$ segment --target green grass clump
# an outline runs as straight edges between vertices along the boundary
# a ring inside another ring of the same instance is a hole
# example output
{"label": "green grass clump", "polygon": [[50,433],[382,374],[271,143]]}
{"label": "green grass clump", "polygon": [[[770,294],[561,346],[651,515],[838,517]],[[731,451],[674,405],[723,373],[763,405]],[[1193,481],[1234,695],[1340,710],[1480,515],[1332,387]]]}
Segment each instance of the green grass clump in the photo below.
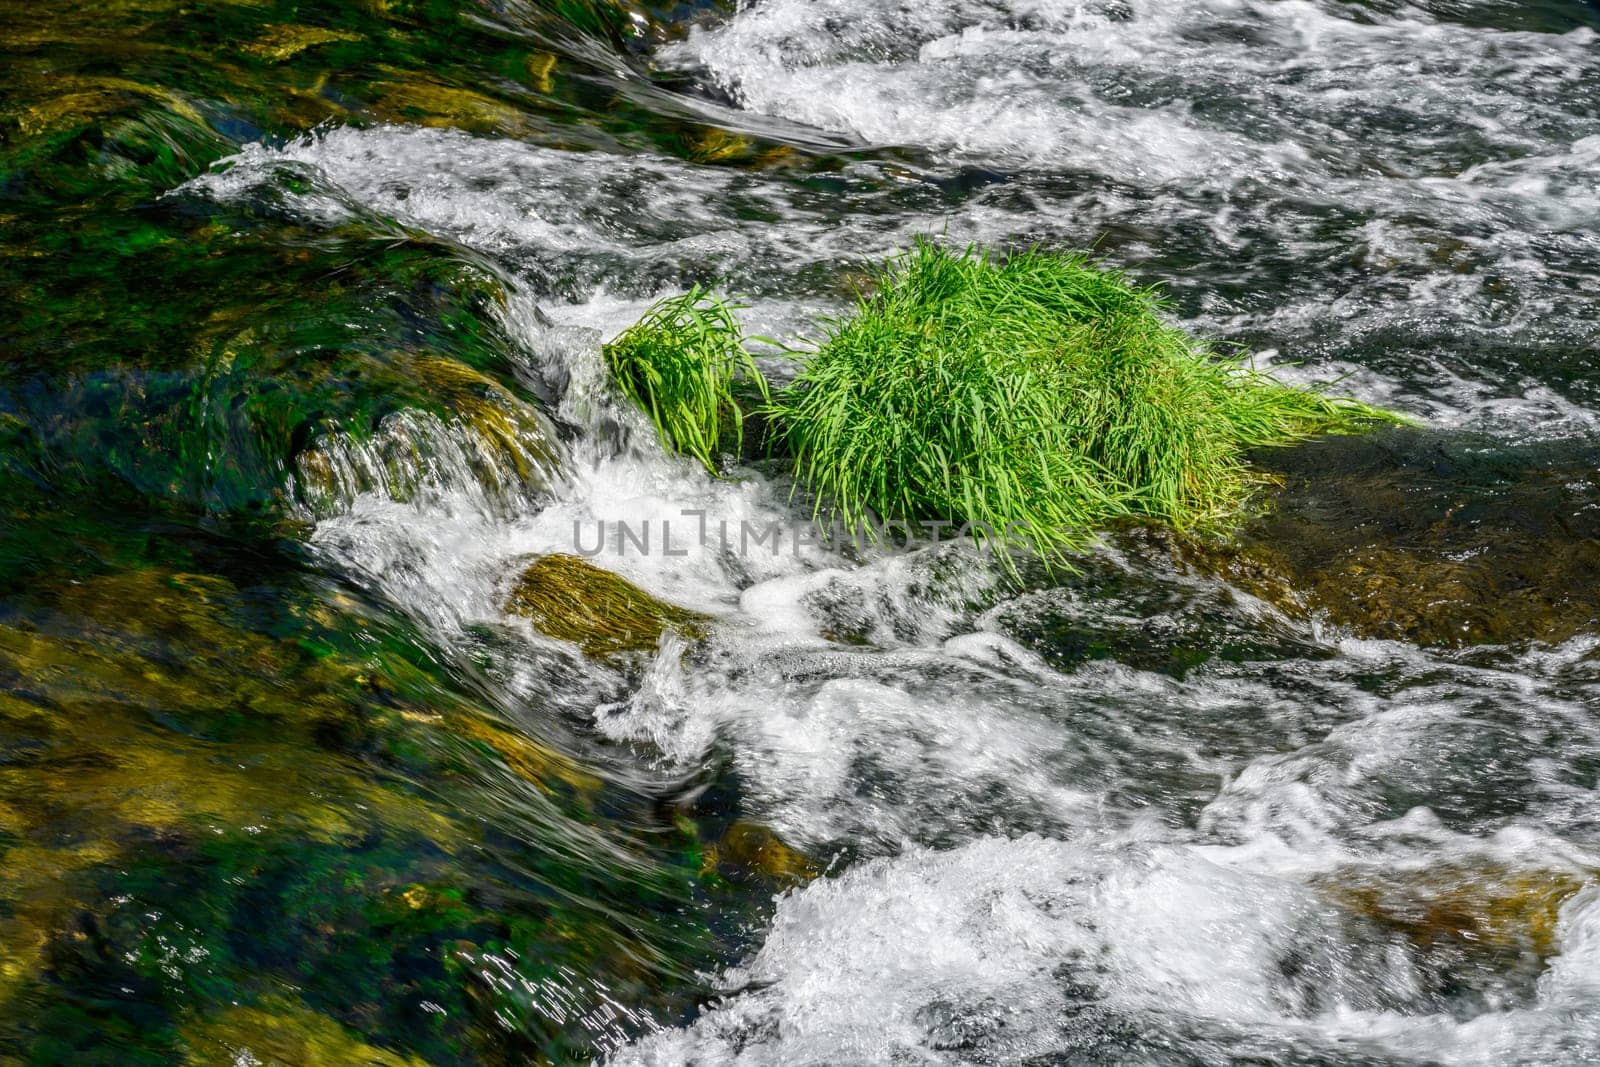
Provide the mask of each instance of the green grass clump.
{"label": "green grass clump", "polygon": [[798,479],[855,529],[879,521],[950,520],[1006,543],[1028,543],[1048,559],[1084,545],[1095,530],[1121,519],[1143,517],[1186,528],[1209,523],[1237,508],[1260,478],[1247,463],[1247,450],[1321,434],[1351,432],[1394,417],[1365,405],[1282,383],[1207,348],[1164,320],[1155,293],[1080,256],[1028,251],[1002,261],[970,250],[958,253],[921,240],[913,250],[889,262],[851,316],[827,321],[825,337],[791,386],[773,397],[768,412],[792,452]]}
{"label": "green grass clump", "polygon": [[743,375],[766,400],[768,387],[744,347],[744,336],[735,313],[740,308],[697,285],[687,293],[660,300],[637,322],[604,347],[612,379],[650,418],[666,447],[697,458],[715,475],[717,453],[729,441],[736,452],[743,440],[743,413],[734,399],[734,383]]}

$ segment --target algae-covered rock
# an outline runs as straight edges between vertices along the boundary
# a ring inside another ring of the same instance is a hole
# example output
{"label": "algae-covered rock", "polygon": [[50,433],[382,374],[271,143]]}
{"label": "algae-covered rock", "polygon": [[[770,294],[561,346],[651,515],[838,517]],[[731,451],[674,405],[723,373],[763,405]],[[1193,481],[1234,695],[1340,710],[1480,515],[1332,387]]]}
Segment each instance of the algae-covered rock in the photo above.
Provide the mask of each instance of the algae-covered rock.
{"label": "algae-covered rock", "polygon": [[749,881],[779,889],[787,889],[813,880],[821,871],[811,859],[788,844],[771,829],[757,823],[737,819],[726,829],[721,838],[706,845],[703,857],[702,869],[736,881]]}
{"label": "algae-covered rock", "polygon": [[385,416],[374,429],[357,426],[324,435],[295,458],[295,496],[312,514],[323,515],[350,505],[358,494],[376,492],[396,501],[412,500],[423,487],[449,490],[476,489],[491,506],[507,510],[547,487],[558,462],[554,427],[540,409],[487,374],[452,358],[396,352],[390,359],[417,387],[418,403]]}
{"label": "algae-covered rock", "polygon": [[356,42],[362,39],[360,34],[323,27],[297,24],[280,24],[266,27],[260,36],[241,49],[249,55],[272,62],[284,62],[305,51],[323,45],[338,42]]}
{"label": "algae-covered rock", "polygon": [[[236,1061],[245,1050],[264,1063],[585,1062],[594,1055],[588,1010],[610,996],[673,1016],[693,1000],[692,970],[710,965],[697,932],[672,925],[691,894],[729,890],[696,878],[701,858],[693,836],[654,824],[654,801],[616,788],[547,741],[515,728],[451,682],[427,650],[344,589],[256,563],[248,580],[150,560],[102,558],[60,574],[40,567],[0,624],[0,1059],[18,1049],[35,1062],[144,1064]],[[562,984],[575,1013],[551,1019],[531,992],[557,969],[595,979]],[[182,554],[175,535],[135,548],[101,539],[98,551]]]}
{"label": "algae-covered rock", "polygon": [[[30,194],[59,180],[100,192],[67,170],[80,163],[79,152],[108,149],[124,174],[150,190],[171,188],[238,144],[259,138],[292,136],[323,123],[380,119],[557,137],[588,147],[614,146],[620,139],[639,148],[688,154],[702,137],[718,138],[717,128],[659,103],[671,90],[638,83],[639,56],[655,44],[687,32],[689,22],[710,12],[701,5],[579,0],[517,7],[515,13],[490,20],[469,0],[382,0],[311,8],[283,0],[229,0],[196,6],[165,0],[45,6],[5,0],[0,12],[0,174],[15,161],[47,171],[44,182],[28,181]],[[158,166],[102,136],[119,119],[159,128],[179,115],[178,107],[198,116],[194,132],[211,145],[178,167]],[[14,129],[37,141],[13,155],[7,135]],[[762,138],[755,151],[781,152],[781,142]]]}
{"label": "algae-covered rock", "polygon": [[558,553],[539,557],[524,570],[513,587],[506,604],[506,611],[528,618],[542,634],[579,645],[585,654],[599,658],[655,650],[661,636],[670,629],[692,638],[700,636],[709,617],[659,600],[619,576],[572,555]]}
{"label": "algae-covered rock", "polygon": [[[241,218],[223,205],[203,204],[191,215],[141,216],[122,226],[117,253],[85,250],[68,235],[46,237],[51,256],[74,263],[75,277],[35,280],[14,324],[24,363],[30,350],[51,353],[27,388],[10,394],[16,427],[51,458],[45,472],[63,495],[131,493],[173,508],[274,518],[292,502],[318,509],[346,488],[325,456],[307,458],[292,501],[285,490],[297,458],[340,436],[362,445],[397,415],[415,411],[453,441],[418,441],[394,423],[392,466],[411,479],[438,470],[424,446],[443,442],[492,496],[518,497],[541,487],[553,462],[553,430],[515,382],[521,352],[495,314],[505,289],[492,272],[454,247],[422,237],[380,241],[364,226],[345,225],[280,244],[277,223]],[[60,321],[93,314],[70,333],[82,346],[59,351]],[[108,322],[100,309],[130,307],[130,319]],[[182,301],[153,298],[151,285],[186,294]],[[94,362],[113,346],[120,361],[103,367]]]}
{"label": "algae-covered rock", "polygon": [[288,999],[275,998],[253,1007],[233,1007],[186,1029],[182,1035],[188,1054],[186,1061],[197,1065],[225,1063],[254,1064],[271,1067],[427,1067],[425,1060],[383,1049],[363,1041],[332,1020]]}
{"label": "algae-covered rock", "polygon": [[519,135],[526,136],[535,129],[528,113],[476,90],[446,84],[400,70],[385,70],[405,80],[376,83],[374,87],[378,94],[372,106],[375,113],[386,120],[432,126],[460,128],[475,132]]}
{"label": "algae-covered rock", "polygon": [[571,758],[508,726],[480,717],[459,716],[439,723],[440,727],[487,747],[512,771],[544,792],[554,792],[557,784],[563,784],[581,795],[597,793],[604,783],[599,778],[584,769]]}
{"label": "algae-covered rock", "polygon": [[1311,885],[1342,914],[1336,923],[1346,943],[1356,950],[1348,965],[1369,975],[1360,993],[1369,1007],[1409,1014],[1447,1014],[1465,1018],[1534,1004],[1552,959],[1562,954],[1561,913],[1568,901],[1595,881],[1600,872],[1561,863],[1526,863],[1486,856],[1461,856],[1424,865],[1409,863],[1341,867],[1314,876]]}
{"label": "algae-covered rock", "polygon": [[1564,443],[1518,446],[1404,428],[1361,438],[1339,438],[1308,443],[1263,457],[1283,482],[1264,510],[1227,542],[1172,537],[1173,556],[1190,569],[1216,574],[1296,615],[1315,615],[1360,635],[1447,646],[1536,640],[1558,642],[1600,626],[1600,486],[1592,475],[1600,460],[1593,447]]}
{"label": "algae-covered rock", "polygon": [[1595,880],[1597,872],[1574,868],[1518,865],[1490,859],[1464,859],[1421,868],[1341,869],[1315,879],[1316,886],[1346,913],[1350,936],[1382,948],[1376,965],[1384,978],[1374,983],[1374,990],[1393,1010],[1473,1016],[1528,1005],[1538,996],[1539,981],[1563,947],[1558,939],[1561,910],[1568,900]]}
{"label": "algae-covered rock", "polygon": [[[681,1018],[701,996],[697,977],[730,953],[694,915],[729,886],[699,879],[699,842],[657,821],[653,799],[590,770],[571,739],[521,729],[392,609],[310,569],[281,509],[295,460],[327,436],[366,441],[393,416],[420,412],[468,447],[468,466],[517,490],[536,485],[551,458],[549,425],[518,383],[523,353],[496,314],[505,289],[489,261],[376,214],[310,168],[286,164],[252,187],[219,195],[186,183],[248,143],[282,143],[323,124],[396,119],[525,133],[555,145],[683,151],[705,124],[688,117],[647,124],[648,104],[618,94],[615,56],[582,36],[618,33],[633,20],[608,0],[515,11],[515,30],[474,3],[388,0],[310,8],[281,0],[140,0],[46,6],[0,0],[0,297],[7,310],[0,410],[0,1061],[136,1066],[178,1063],[587,1063],[652,1018]],[[583,33],[556,34],[578,14]]]}

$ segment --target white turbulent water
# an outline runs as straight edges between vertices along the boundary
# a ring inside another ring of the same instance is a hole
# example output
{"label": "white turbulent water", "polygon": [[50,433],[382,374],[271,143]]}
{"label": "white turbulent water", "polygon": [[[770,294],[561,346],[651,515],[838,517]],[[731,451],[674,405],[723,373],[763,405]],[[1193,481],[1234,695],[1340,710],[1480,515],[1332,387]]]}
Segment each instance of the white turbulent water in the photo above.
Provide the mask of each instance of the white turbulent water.
{"label": "white turbulent water", "polygon": [[[1115,260],[1170,283],[1189,326],[1261,343],[1307,377],[1342,373],[1358,395],[1512,439],[1594,433],[1597,394],[1579,371],[1596,335],[1600,258],[1600,40],[1445,21],[1412,7],[1331,3],[769,0],[695,32],[656,58],[751,112],[924,153],[922,163],[855,162],[821,180],[550,149],[421,129],[337,130],[279,148],[253,147],[194,185],[207,196],[249,198],[291,169],[312,181],[277,201],[310,221],[382,214],[493,256],[521,284],[504,313],[531,382],[560,384],[559,418],[578,429],[546,489],[510,494],[468,425],[397,420],[374,446],[327,440],[318,455],[344,475],[312,538],[327,565],[368,583],[486,671],[525,722],[558,714],[654,775],[729,762],[750,814],[837,868],[782,900],[756,951],[715,979],[726,994],[690,1022],[615,1053],[618,1064],[1426,1062],[1600,1063],[1600,717],[1600,647],[1593,638],[1517,653],[1440,653],[1323,633],[1227,587],[1101,552],[1081,585],[1013,596],[973,551],[955,544],[906,556],[791,550],[804,518],[780,486],[747,471],[723,481],[667,456],[605,390],[597,341],[688,278],[721,277],[752,294],[751,327],[777,334],[842,305],[844,271],[934,228],[957,240],[1105,244]],[[666,598],[717,617],[710,641],[690,651],[670,639],[643,675],[596,666],[501,610],[520,560],[591,541],[600,519],[696,541],[696,510],[733,530],[779,526],[780,554],[689,544],[685,556],[606,550],[598,561]],[[1591,881],[1561,907],[1549,960],[1435,952],[1361,916],[1338,886],[1455,878],[1486,901],[1529,875]],[[1022,636],[1039,619],[1109,638],[1111,656],[1045,661]],[[430,476],[397,492],[373,447],[438,437]],[[1151,663],[1189,647],[1245,649],[1177,676]]]}

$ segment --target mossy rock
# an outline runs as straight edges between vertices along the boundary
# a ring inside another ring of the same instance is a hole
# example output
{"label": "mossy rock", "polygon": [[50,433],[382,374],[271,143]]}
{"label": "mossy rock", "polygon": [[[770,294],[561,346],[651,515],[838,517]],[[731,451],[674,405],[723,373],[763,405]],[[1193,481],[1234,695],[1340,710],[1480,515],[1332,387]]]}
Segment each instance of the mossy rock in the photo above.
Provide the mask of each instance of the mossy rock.
{"label": "mossy rock", "polygon": [[315,514],[333,513],[350,504],[355,494],[379,491],[394,500],[410,500],[428,479],[433,451],[452,448],[450,438],[486,497],[507,508],[548,486],[559,463],[555,429],[541,410],[487,374],[457,360],[425,354],[394,353],[390,365],[405,372],[421,389],[426,403],[392,412],[368,432],[358,427],[324,435],[295,457],[295,498]]}
{"label": "mossy rock", "polygon": [[672,630],[693,640],[702,637],[710,617],[661,601],[619,576],[573,555],[556,553],[535,559],[521,574],[507,599],[506,611],[529,619],[537,630],[548,636],[577,644],[587,656],[605,659],[623,654],[654,651],[662,635]]}
{"label": "mossy rock", "polygon": [[706,845],[701,869],[734,881],[751,882],[781,890],[805,884],[818,876],[821,870],[811,859],[787,843],[772,830],[757,823],[737,820],[728,826],[721,838]]}
{"label": "mossy rock", "polygon": [[312,48],[331,43],[362,41],[362,34],[322,27],[290,23],[266,26],[259,37],[240,48],[248,55],[274,63],[282,63]]}
{"label": "mossy rock", "polygon": [[376,98],[371,106],[376,115],[388,121],[429,126],[458,128],[481,134],[531,136],[536,129],[529,116],[519,108],[472,89],[451,85],[400,69],[382,68],[384,73],[392,74],[396,80],[373,84]]}
{"label": "mossy rock", "polygon": [[[170,508],[275,521],[287,511],[286,474],[303,455],[302,502],[319,506],[337,479],[313,454],[327,436],[364,443],[398,412],[417,412],[449,424],[487,486],[537,491],[553,462],[553,429],[515,383],[519,347],[496,320],[504,283],[460,250],[425,238],[379,241],[363,225],[336,227],[311,237],[270,218],[251,221],[215,204],[195,202],[193,217],[167,203],[116,228],[117,252],[41,235],[41,249],[71,269],[38,278],[18,316],[19,366],[38,365],[38,380],[17,398],[6,436],[27,435],[47,461],[34,467],[64,495],[130,493]],[[61,321],[90,320],[70,333],[81,344],[58,353]],[[133,308],[126,326],[94,309]],[[101,368],[94,363],[114,344],[120,362]],[[413,480],[425,463],[400,463]],[[185,292],[184,301],[164,300],[167,292]]]}
{"label": "mossy rock", "polygon": [[427,1067],[425,1060],[379,1048],[362,1040],[333,1020],[299,1003],[276,998],[253,1007],[236,1006],[185,1030],[183,1037],[189,1052],[187,1062],[197,1064],[242,1063],[296,1067],[349,1067],[356,1064],[371,1067]]}
{"label": "mossy rock", "polygon": [[1563,951],[1559,936],[1562,907],[1596,879],[1597,871],[1557,863],[1533,865],[1487,857],[1465,856],[1421,867],[1345,867],[1314,877],[1311,884],[1343,913],[1344,938],[1352,945],[1364,944],[1376,979],[1367,992],[1373,1007],[1412,1014],[1448,1014],[1466,1018],[1535,1004],[1551,959]]}
{"label": "mossy rock", "polygon": [[1298,617],[1316,616],[1362,637],[1401,640],[1432,646],[1561,642],[1600,626],[1600,488],[1592,479],[1600,454],[1593,446],[1564,443],[1512,447],[1464,436],[1402,428],[1365,437],[1319,440],[1263,457],[1282,482],[1265,510],[1227,541],[1175,536],[1168,540],[1174,558],[1187,569],[1218,575]]}
{"label": "mossy rock", "polygon": [[[697,842],[686,833],[633,832],[653,811],[652,800],[615,789],[557,748],[505,724],[439,673],[428,651],[340,587],[254,570],[247,586],[232,577],[156,563],[96,575],[86,567],[38,574],[0,625],[0,1019],[0,1047],[38,1062],[111,1063],[233,1062],[247,1048],[259,1063],[586,1062],[594,1055],[584,1018],[547,1019],[511,990],[481,984],[477,959],[505,951],[527,983],[558,966],[600,978],[621,999],[673,1017],[698,995],[692,975],[712,962],[700,934],[625,910],[667,917],[723,885],[700,882]],[[422,999],[442,1006],[443,1014],[418,1013]],[[146,550],[178,551],[169,536]]]}

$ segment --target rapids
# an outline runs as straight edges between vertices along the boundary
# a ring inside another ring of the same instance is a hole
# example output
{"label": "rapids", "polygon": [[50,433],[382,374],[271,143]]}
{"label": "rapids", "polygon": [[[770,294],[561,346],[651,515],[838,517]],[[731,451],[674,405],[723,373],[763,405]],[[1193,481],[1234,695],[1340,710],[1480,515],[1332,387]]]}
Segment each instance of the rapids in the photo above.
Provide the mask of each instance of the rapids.
{"label": "rapids", "polygon": [[[282,502],[271,536],[236,534],[406,638],[404,660],[541,750],[539,775],[605,783],[552,800],[517,778],[404,770],[444,822],[417,834],[468,833],[458,886],[474,909],[532,915],[558,897],[562,915],[505,953],[480,938],[459,981],[506,999],[475,1024],[514,1035],[448,1044],[386,1020],[447,1009],[409,992],[379,1013],[341,1015],[328,990],[302,999],[403,1062],[597,1061],[608,1064],[1600,1064],[1600,627],[1562,641],[1450,647],[1372,638],[1109,536],[1074,575],[1015,586],[992,560],[961,541],[899,549],[809,544],[810,510],[773,463],[751,460],[720,480],[662,448],[607,387],[599,346],[659,296],[702,280],[743,295],[750,332],[791,339],[847,306],[862,267],[929,231],[957,243],[1083,247],[1169,291],[1173,317],[1296,380],[1319,380],[1405,412],[1482,462],[1527,447],[1583,467],[1600,428],[1600,9],[1585,2],[1158,0],[761,0],[634,12],[626,35],[533,21],[520,4],[485,4],[470,17],[550,49],[556,86],[494,98],[524,124],[452,103],[440,121],[371,103],[362,120],[243,134],[152,192],[143,207],[319,254],[351,236],[440,254],[487,291],[465,321],[362,295],[328,313],[345,333],[470,368],[453,376],[417,360],[370,379],[377,402],[326,401],[277,465],[234,463]],[[712,620],[701,641],[669,635],[643,663],[590,660],[507,610],[508,587],[532,554],[593,552],[591,561]],[[685,889],[715,864],[671,857],[709,844],[728,821],[764,827],[805,860],[806,877]],[[597,874],[538,873],[538,890],[473,893],[475,864],[518,886],[531,850]],[[215,1039],[241,1063],[297,1062],[247,1020]],[[1574,530],[1600,512],[1600,487],[1578,474],[1552,522]],[[216,996],[171,949],[175,1013],[200,1012]],[[41,427],[42,394],[13,385],[0,419]],[[236,322],[279,344],[294,301]],[[592,102],[602,84],[644,115],[632,131]],[[381,672],[365,623],[339,654]],[[245,430],[230,421],[210,454],[228,457]],[[414,292],[450,292],[468,283],[433,273]],[[115,475],[159,497],[166,474]],[[312,299],[341,267],[293,281]],[[7,1031],[39,1063],[56,1045]],[[323,358],[318,347],[283,340],[290,362]],[[431,714],[427,687],[404,714]]]}

